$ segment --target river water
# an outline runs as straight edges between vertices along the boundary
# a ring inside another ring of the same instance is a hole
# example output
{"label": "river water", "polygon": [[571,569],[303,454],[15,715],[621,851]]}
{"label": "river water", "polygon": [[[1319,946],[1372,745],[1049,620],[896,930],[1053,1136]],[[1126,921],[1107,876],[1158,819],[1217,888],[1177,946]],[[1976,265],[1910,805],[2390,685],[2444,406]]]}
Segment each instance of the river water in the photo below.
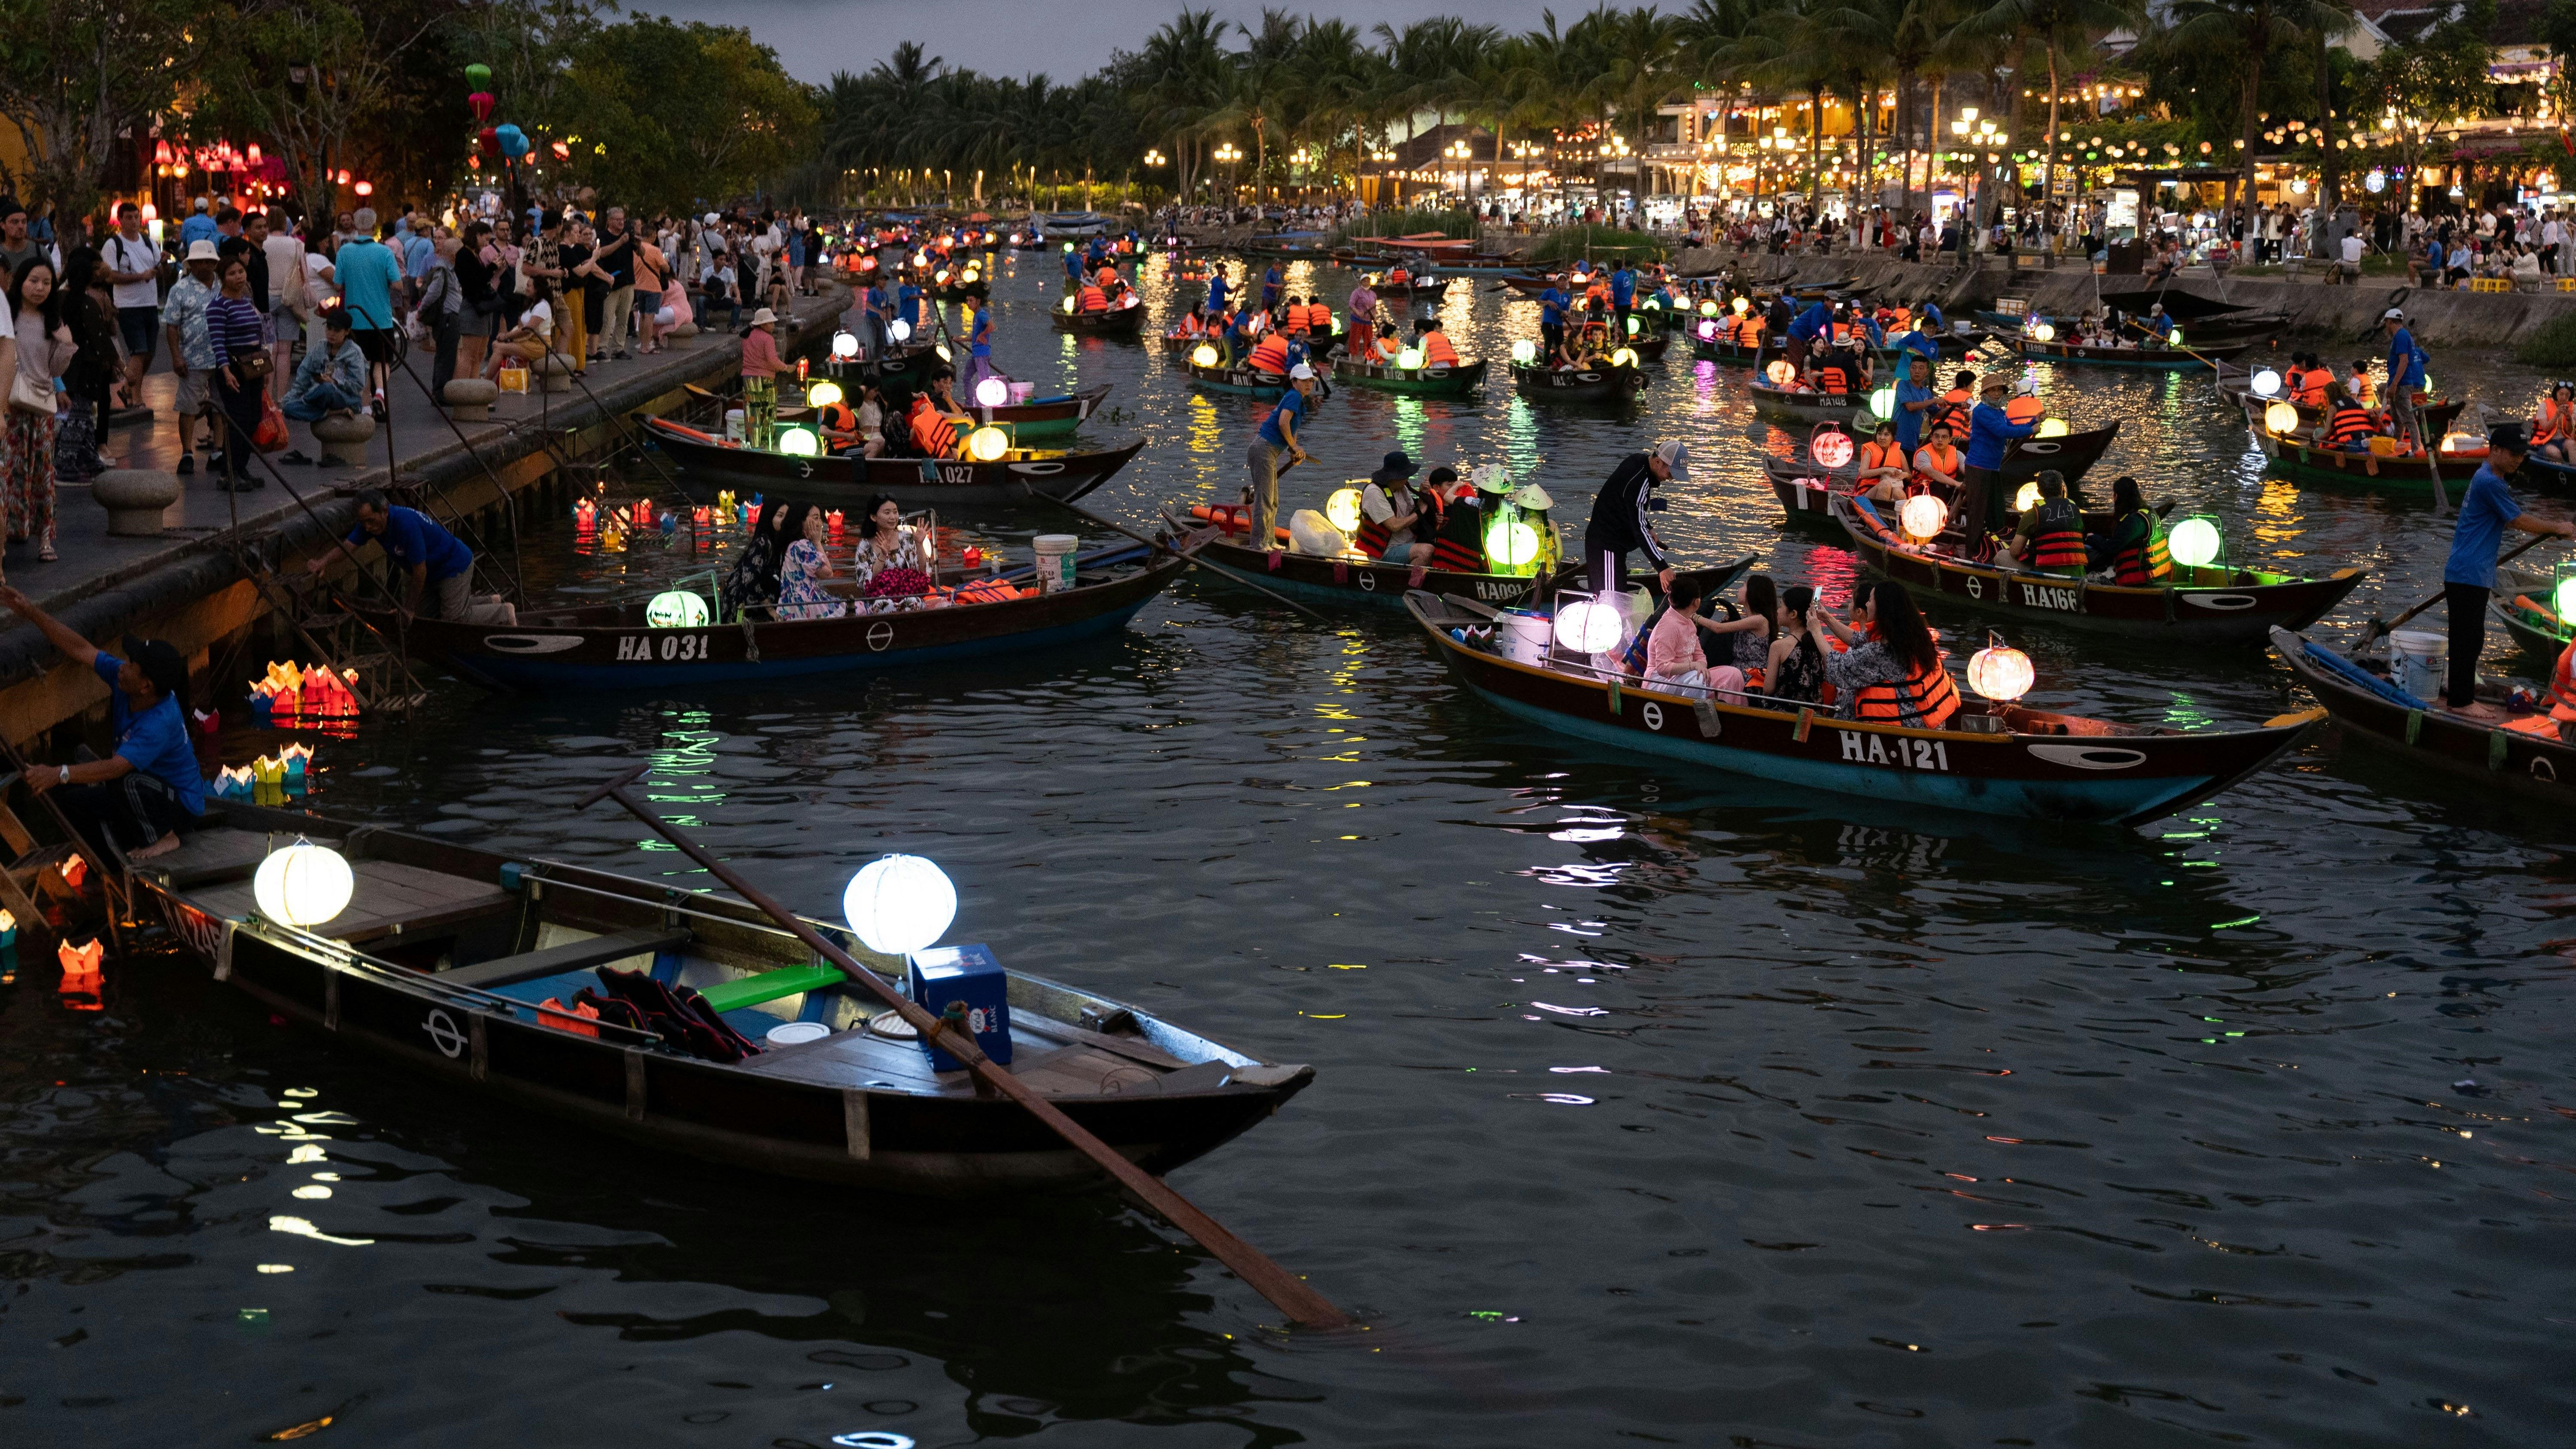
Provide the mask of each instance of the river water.
{"label": "river water", "polygon": [[[854,1198],[616,1148],[395,1073],[280,1024],[177,961],[112,964],[104,1012],[64,1010],[44,964],[4,987],[7,1295],[0,1303],[0,1435],[23,1445],[564,1443],[1234,1445],[2542,1444],[2570,1434],[2570,1158],[2570,829],[2484,793],[2412,777],[2326,734],[2211,804],[2139,829],[2057,828],[1905,812],[1571,746],[1464,698],[1398,614],[1305,619],[1202,575],[1147,608],[1127,633],[1043,657],[708,694],[491,698],[451,683],[424,713],[323,742],[315,805],[502,849],[670,874],[677,858],[578,793],[648,754],[670,807],[797,907],[828,915],[854,866],[890,848],[933,856],[959,884],[957,938],[1321,1075],[1281,1116],[1175,1176],[1176,1186],[1372,1325],[1364,1334],[1303,1336],[1175,1235],[1105,1200],[959,1206]],[[1847,584],[1847,555],[1785,534],[1752,459],[1740,376],[1673,363],[1633,417],[1533,411],[1494,379],[1476,408],[1342,391],[1316,409],[1301,507],[1399,445],[1427,463],[1508,461],[1579,517],[1618,455],[1668,436],[1694,449],[1668,531],[1691,560],[1756,553],[1779,580]],[[2325,637],[2435,591],[2448,529],[2425,504],[2274,482],[2203,378],[2043,373],[2061,415],[2125,423],[2105,464],[2222,521],[2240,556],[2372,570]],[[1057,338],[1042,323],[1061,273],[1036,256],[1001,279],[1001,361],[1046,389],[1102,380],[1151,447],[1091,503],[1134,525],[1161,503],[1230,499],[1253,405],[1189,391],[1154,350]],[[2297,698],[2261,651],[2164,648],[2027,631],[2041,704],[2206,726],[2261,720]],[[582,553],[567,522],[531,536],[529,586],[559,597],[643,594],[704,557]],[[1462,352],[1496,356],[1535,328],[1534,307],[1461,283],[1444,305]],[[2493,360],[2441,356],[2436,379],[2503,409],[2527,407],[2543,380]],[[1012,544],[1057,516],[955,519]],[[236,728],[228,760],[276,738]]]}

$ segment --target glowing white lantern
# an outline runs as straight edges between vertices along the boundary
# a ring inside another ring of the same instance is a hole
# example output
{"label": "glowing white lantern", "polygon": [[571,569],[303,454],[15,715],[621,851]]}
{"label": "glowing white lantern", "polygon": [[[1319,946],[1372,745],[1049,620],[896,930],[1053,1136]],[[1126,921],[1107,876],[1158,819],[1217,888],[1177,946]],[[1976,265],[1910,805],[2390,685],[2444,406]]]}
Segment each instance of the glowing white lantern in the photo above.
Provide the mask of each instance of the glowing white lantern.
{"label": "glowing white lantern", "polygon": [[1747,314],[1751,308],[1748,299],[1742,296],[1738,296],[1732,299],[1732,308],[1735,313],[1740,316]]}
{"label": "glowing white lantern", "polygon": [[934,353],[943,362],[953,361],[953,356],[947,344],[943,343],[934,344]]}
{"label": "glowing white lantern", "polygon": [[985,462],[999,461],[1009,450],[1009,438],[1001,428],[987,425],[974,430],[968,437],[968,454],[975,460]]}
{"label": "glowing white lantern", "polygon": [[1004,407],[1009,397],[1009,385],[1002,378],[988,377],[977,383],[976,398],[979,404],[988,408]]}
{"label": "glowing white lantern", "polygon": [[1973,690],[1987,699],[2008,703],[2025,695],[2036,679],[2033,664],[2022,651],[1998,644],[1978,651],[1971,658],[1967,676]]}
{"label": "glowing white lantern", "polygon": [[812,430],[801,428],[782,429],[777,438],[777,450],[783,454],[800,457],[814,457],[819,455],[820,449],[818,438]]}
{"label": "glowing white lantern", "polygon": [[1354,533],[1360,526],[1362,515],[1360,490],[1350,487],[1345,487],[1334,492],[1328,497],[1324,511],[1327,520],[1344,534]]}
{"label": "glowing white lantern", "polygon": [[1854,455],[1854,443],[1849,435],[1841,432],[1826,432],[1816,436],[1811,443],[1810,451],[1815,461],[1825,468],[1840,468],[1849,463]]}
{"label": "glowing white lantern", "polygon": [[2035,435],[2040,438],[2057,438],[2067,436],[2069,432],[2068,425],[2064,419],[2052,417],[2042,421]]}
{"label": "glowing white lantern", "polygon": [[2283,379],[2277,371],[2267,367],[2255,372],[2250,381],[2251,390],[2258,396],[2266,398],[2276,397],[2281,389]]}
{"label": "glowing white lantern", "polygon": [[1194,348],[1190,357],[1192,365],[1202,368],[1210,368],[1217,365],[1219,358],[1218,350],[1212,345],[1203,343]]}
{"label": "glowing white lantern", "polygon": [[1069,315],[1077,311],[1077,299],[1072,296],[1068,296],[1063,299],[1061,310]]}
{"label": "glowing white lantern", "polygon": [[2286,435],[2298,427],[2300,418],[2297,408],[2288,401],[2276,401],[2269,404],[2264,413],[2265,427],[2275,435]]}
{"label": "glowing white lantern", "polygon": [[1941,499],[1928,493],[1908,498],[1900,508],[1900,526],[1907,535],[1919,541],[1928,540],[1938,534],[1946,522],[1947,508]]}
{"label": "glowing white lantern", "polygon": [[1424,354],[1419,348],[1405,348],[1399,352],[1395,366],[1402,370],[1415,370],[1421,368],[1424,362]]}
{"label": "glowing white lantern", "polygon": [[2043,343],[2053,341],[2056,335],[2053,325],[2045,322],[2040,322],[2032,325],[2028,330],[2028,334],[2031,339]]}
{"label": "glowing white lantern", "polygon": [[858,354],[860,345],[857,338],[849,331],[837,331],[832,338],[831,347],[831,354],[835,359],[844,360],[855,358]]}
{"label": "glowing white lantern", "polygon": [[2204,517],[2190,517],[2175,525],[2167,537],[2168,554],[2174,562],[2192,567],[2208,565],[2219,557],[2222,542],[2220,533],[2214,521]]}
{"label": "glowing white lantern", "polygon": [[898,317],[888,324],[889,335],[894,342],[901,343],[907,341],[912,335],[913,329],[911,324]]}
{"label": "glowing white lantern", "polygon": [[1637,366],[1639,361],[1638,355],[1631,348],[1621,347],[1612,353],[1609,360],[1611,366],[1624,368]]}
{"label": "glowing white lantern", "polygon": [[976,266],[970,265],[963,269],[961,276],[961,282],[965,285],[974,285],[980,278],[980,271]]}
{"label": "glowing white lantern", "polygon": [[1874,390],[1870,395],[1870,407],[1873,414],[1883,420],[1892,421],[1896,420],[1896,390],[1892,385]]}
{"label": "glowing white lantern", "polygon": [[1625,613],[1617,604],[1598,600],[1579,600],[1559,607],[1554,623],[1554,633],[1557,643],[1572,651],[1586,655],[1603,653],[1617,645],[1625,628]]}
{"label": "glowing white lantern", "polygon": [[710,615],[706,600],[700,595],[686,590],[671,590],[657,595],[648,603],[647,620],[649,626],[659,628],[699,627],[708,623]]}
{"label": "glowing white lantern", "polygon": [[884,955],[905,956],[935,944],[955,918],[957,901],[954,885],[934,863],[917,856],[890,853],[864,866],[846,887],[842,904],[846,922],[870,950]]}
{"label": "glowing white lantern", "polygon": [[299,838],[295,844],[270,852],[254,874],[254,900],[261,914],[281,924],[301,928],[319,925],[336,917],[346,909],[353,895],[354,876],[346,860],[332,849]]}
{"label": "glowing white lantern", "polygon": [[2014,513],[2024,513],[2038,506],[2041,500],[2041,494],[2036,482],[2025,482],[2020,486],[2015,495],[2012,506]]}
{"label": "glowing white lantern", "polygon": [[827,379],[814,382],[807,389],[806,400],[809,405],[816,407],[825,407],[842,402],[846,394],[838,383]]}
{"label": "glowing white lantern", "polygon": [[1766,367],[1765,374],[1773,385],[1784,388],[1790,386],[1796,379],[1796,370],[1785,358],[1773,362]]}
{"label": "glowing white lantern", "polygon": [[1539,536],[1532,526],[1516,517],[1507,515],[1499,517],[1487,527],[1484,541],[1489,564],[1498,568],[1516,568],[1528,565],[1536,559],[1539,549]]}
{"label": "glowing white lantern", "polygon": [[2562,625],[2576,615],[2576,575],[2570,575],[2559,579],[2552,597],[2555,610]]}
{"label": "glowing white lantern", "polygon": [[1536,344],[1525,339],[1514,342],[1511,355],[1514,362],[1524,366],[1532,364],[1538,356]]}
{"label": "glowing white lantern", "polygon": [[1717,321],[1703,318],[1697,325],[1697,335],[1704,341],[1714,341],[1718,335],[1719,329]]}

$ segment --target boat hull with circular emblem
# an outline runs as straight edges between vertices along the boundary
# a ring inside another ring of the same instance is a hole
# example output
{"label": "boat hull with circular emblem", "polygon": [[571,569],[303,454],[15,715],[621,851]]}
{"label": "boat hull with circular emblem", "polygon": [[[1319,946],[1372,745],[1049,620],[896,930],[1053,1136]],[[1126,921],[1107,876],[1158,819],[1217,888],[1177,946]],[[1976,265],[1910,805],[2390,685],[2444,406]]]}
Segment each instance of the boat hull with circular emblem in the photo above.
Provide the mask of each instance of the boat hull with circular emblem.
{"label": "boat hull with circular emblem", "polygon": [[1485,359],[1456,365],[1404,369],[1390,364],[1380,365],[1343,358],[1333,361],[1333,378],[1375,390],[1413,396],[1458,398],[1478,395],[1490,364]]}
{"label": "boat hull with circular emblem", "polygon": [[2393,455],[2387,456],[2319,447],[2294,438],[2282,438],[2258,426],[2255,440],[2265,456],[2267,473],[2297,482],[2429,496],[2437,474],[2448,490],[2463,489],[2486,460],[2483,447],[2473,452]]}
{"label": "boat hull with circular emblem", "polygon": [[[1850,461],[1837,468],[1821,468],[1810,457],[1764,454],[1764,469],[1789,523],[1837,540],[1843,537],[1843,526],[1832,517],[1831,499],[1853,492],[1858,465]],[[2015,489],[2047,470],[2055,470],[2072,482],[2081,479],[2100,458],[2119,432],[2119,421],[2103,427],[2051,438],[2024,438],[2009,443],[2001,472],[2006,487]]]}
{"label": "boat hull with circular emblem", "polygon": [[742,446],[666,419],[649,418],[643,423],[647,437],[681,465],[685,476],[694,483],[781,491],[826,506],[862,506],[880,494],[905,505],[1004,505],[1027,502],[1033,495],[1068,502],[1081,498],[1123,468],[1144,446],[1141,436],[1113,448],[1080,451],[1016,448],[991,462],[959,458],[862,457],[856,454],[808,457]]}
{"label": "boat hull with circular emblem", "polygon": [[1626,365],[1576,369],[1561,369],[1515,363],[1510,366],[1515,392],[1534,401],[1582,404],[1626,404],[1647,385],[1648,379],[1638,366]]}
{"label": "boat hull with circular emblem", "polygon": [[1122,544],[1081,559],[1075,588],[1031,597],[831,618],[718,623],[684,628],[651,626],[642,603],[528,610],[509,627],[416,618],[399,631],[408,651],[487,688],[510,690],[661,688],[795,678],[818,674],[915,667],[1008,652],[1039,650],[1118,630],[1187,565],[1139,544]]}
{"label": "boat hull with circular emblem", "polygon": [[1051,324],[1056,331],[1081,336],[1097,336],[1132,339],[1140,334],[1147,310],[1139,300],[1132,305],[1111,307],[1101,311],[1064,311],[1060,305],[1049,313]]}
{"label": "boat hull with circular emblem", "polygon": [[2420,770],[2549,806],[2562,814],[2576,799],[2576,745],[2562,741],[2545,710],[2502,725],[2471,719],[2406,695],[2388,679],[2383,661],[2348,659],[2285,628],[2271,633],[2274,654],[2331,715],[2343,737],[2358,739]]}
{"label": "boat hull with circular emblem", "polygon": [[1478,638],[1489,614],[1462,601],[1418,592],[1407,594],[1407,609],[1464,685],[1507,715],[1586,743],[1885,805],[1892,803],[2028,820],[2128,825],[2155,820],[2215,796],[2289,750],[2325,711],[2285,714],[2253,729],[2195,732],[2130,726],[2014,706],[1989,714],[1965,704],[1948,729],[1932,730],[1838,718],[1826,710],[1745,697],[1743,704],[1698,699],[1592,674],[1580,663],[1525,664],[1496,654]]}

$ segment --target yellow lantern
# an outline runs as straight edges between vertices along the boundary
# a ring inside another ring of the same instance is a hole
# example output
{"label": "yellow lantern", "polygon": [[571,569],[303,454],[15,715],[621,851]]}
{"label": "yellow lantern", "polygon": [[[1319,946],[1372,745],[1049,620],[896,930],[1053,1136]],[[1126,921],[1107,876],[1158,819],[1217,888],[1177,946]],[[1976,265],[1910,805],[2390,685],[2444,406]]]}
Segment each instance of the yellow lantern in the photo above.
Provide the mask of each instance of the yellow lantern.
{"label": "yellow lantern", "polygon": [[972,285],[980,279],[979,269],[972,264],[963,269],[961,276],[961,282],[966,285]]}
{"label": "yellow lantern", "polygon": [[1765,370],[1765,375],[1775,387],[1785,388],[1793,384],[1796,378],[1796,370],[1785,358],[1769,363]]}
{"label": "yellow lantern", "polygon": [[1399,352],[1395,366],[1402,370],[1415,370],[1423,367],[1424,357],[1422,351],[1417,348],[1405,348]]}
{"label": "yellow lantern", "polygon": [[300,928],[323,924],[346,910],[354,889],[354,876],[346,860],[335,851],[300,838],[295,844],[270,852],[254,875],[254,900],[261,914],[283,925]]}
{"label": "yellow lantern", "polygon": [[2032,340],[2044,343],[2053,341],[2056,335],[2053,325],[2045,322],[2040,322],[2032,325],[2028,330],[2028,335]]}
{"label": "yellow lantern", "polygon": [[710,615],[706,600],[699,594],[684,590],[670,590],[655,596],[647,607],[647,626],[658,628],[687,628],[702,627],[708,623]]}
{"label": "yellow lantern", "polygon": [[1335,528],[1346,534],[1354,533],[1359,528],[1362,518],[1360,490],[1353,487],[1344,487],[1331,494],[1327,499],[1324,511],[1327,519]]}
{"label": "yellow lantern", "polygon": [[1732,299],[1732,310],[1739,316],[1747,314],[1750,309],[1750,303],[1746,297],[1739,295]]}
{"label": "yellow lantern", "polygon": [[1498,569],[1519,568],[1531,563],[1538,557],[1539,541],[1535,528],[1515,516],[1504,514],[1496,518],[1487,528],[1484,541],[1489,565]]}
{"label": "yellow lantern", "polygon": [[987,425],[976,429],[970,434],[967,443],[969,456],[979,462],[994,462],[1004,457],[1009,450],[1009,436],[999,427]]}
{"label": "yellow lantern", "polygon": [[2168,554],[2172,561],[2190,567],[2206,566],[2220,556],[2222,540],[2219,530],[2214,521],[2206,517],[2194,516],[2183,520],[2172,528],[2167,537]]}
{"label": "yellow lantern", "polygon": [[2068,425],[2063,419],[2053,417],[2042,420],[2036,434],[2040,439],[2066,437],[2070,431]]}
{"label": "yellow lantern", "polygon": [[1721,309],[1718,302],[1713,298],[1702,300],[1699,306],[1699,311],[1702,316],[1713,317],[1717,315]]}
{"label": "yellow lantern", "polygon": [[1517,364],[1526,366],[1535,362],[1538,354],[1536,344],[1526,339],[1514,342],[1511,352],[1512,360]]}
{"label": "yellow lantern", "polygon": [[1069,315],[1076,312],[1078,303],[1074,296],[1068,296],[1063,299],[1062,310]]}
{"label": "yellow lantern", "polygon": [[2292,403],[2285,401],[2276,401],[2269,404],[2265,410],[2264,419],[2266,428],[2276,436],[2287,435],[2298,427],[2300,420],[2298,410]]}
{"label": "yellow lantern", "polygon": [[1638,363],[1638,356],[1631,348],[1621,347],[1612,353],[1609,360],[1612,367],[1635,367]]}
{"label": "yellow lantern", "polygon": [[1190,359],[1192,365],[1201,368],[1211,368],[1217,365],[1219,358],[1218,350],[1213,345],[1202,343],[1193,349]]}
{"label": "yellow lantern", "polygon": [[2015,494],[2012,507],[2015,513],[2025,513],[2039,505],[2041,497],[2037,482],[2024,482]]}
{"label": "yellow lantern", "polygon": [[806,400],[810,406],[825,407],[842,402],[845,396],[844,389],[836,382],[826,379],[814,382],[807,389]]}
{"label": "yellow lantern", "polygon": [[2034,683],[2035,673],[2031,660],[2020,651],[1996,642],[1972,655],[1967,677],[1973,690],[1989,700],[2008,703],[2023,697]]}
{"label": "yellow lantern", "polygon": [[803,428],[787,428],[780,431],[777,438],[777,451],[785,455],[801,457],[814,457],[819,455],[820,449],[818,438],[812,430]]}
{"label": "yellow lantern", "polygon": [[1946,522],[1948,508],[1940,499],[1928,493],[1908,498],[1900,508],[1900,526],[1907,535],[1919,541],[1929,540],[1938,534]]}

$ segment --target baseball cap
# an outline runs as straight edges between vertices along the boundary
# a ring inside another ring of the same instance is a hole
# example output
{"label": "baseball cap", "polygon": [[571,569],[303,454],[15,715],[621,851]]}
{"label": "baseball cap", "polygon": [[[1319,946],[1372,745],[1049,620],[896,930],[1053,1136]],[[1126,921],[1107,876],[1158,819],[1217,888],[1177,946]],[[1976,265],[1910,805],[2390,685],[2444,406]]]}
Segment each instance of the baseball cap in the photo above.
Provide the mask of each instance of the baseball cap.
{"label": "baseball cap", "polygon": [[2504,449],[2520,453],[2528,452],[2528,446],[2522,428],[2517,424],[2503,424],[2490,429],[2488,439],[2490,448]]}
{"label": "baseball cap", "polygon": [[2382,320],[2403,320],[2405,316],[2401,308],[2391,307],[2382,312]]}
{"label": "baseball cap", "polygon": [[1653,456],[1667,464],[1670,478],[1675,481],[1689,481],[1689,456],[1685,445],[1677,440],[1659,443],[1653,451]]}
{"label": "baseball cap", "polygon": [[1292,381],[1312,380],[1316,375],[1312,367],[1304,363],[1298,363],[1290,371],[1289,376]]}
{"label": "baseball cap", "polygon": [[173,645],[165,641],[128,635],[122,642],[126,658],[137,664],[160,692],[174,696],[184,695],[187,687],[188,673],[184,658]]}

